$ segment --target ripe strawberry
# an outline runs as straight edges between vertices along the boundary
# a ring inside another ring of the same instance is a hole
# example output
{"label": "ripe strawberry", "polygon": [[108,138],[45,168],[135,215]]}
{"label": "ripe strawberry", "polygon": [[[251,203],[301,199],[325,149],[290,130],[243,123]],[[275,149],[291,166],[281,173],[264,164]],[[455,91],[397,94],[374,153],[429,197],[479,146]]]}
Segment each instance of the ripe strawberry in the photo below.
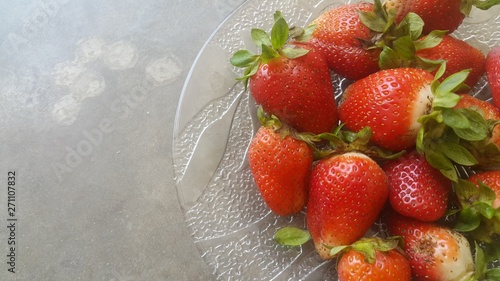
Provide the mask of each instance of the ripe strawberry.
{"label": "ripe strawberry", "polygon": [[374,33],[360,20],[359,11],[372,11],[374,7],[372,3],[358,3],[356,4],[347,4],[328,10],[315,19],[312,23],[315,27],[311,37],[310,42],[318,48],[327,58],[329,67],[335,72],[344,77],[354,80],[361,78],[378,70],[378,59],[381,50],[379,48],[367,49],[365,45],[373,39]]}
{"label": "ripe strawberry", "polygon": [[466,238],[459,233],[450,229],[439,226],[431,222],[424,222],[414,219],[402,216],[393,211],[389,216],[387,224],[390,235],[401,236],[404,242],[404,250],[410,262],[412,270],[412,275],[415,281],[426,280],[440,280],[444,281],[461,280],[466,280],[473,275],[475,266],[473,260],[470,246]]}
{"label": "ripe strawberry", "polygon": [[308,184],[310,174],[314,156],[313,150],[306,142],[296,139],[291,135],[293,131],[285,125],[281,125],[277,120],[267,121],[266,126],[261,126],[252,140],[248,150],[248,157],[251,171],[255,182],[267,206],[275,213],[282,216],[292,215],[301,211],[307,202]]}
{"label": "ripe strawberry", "polygon": [[433,96],[431,87],[434,77],[426,71],[412,68],[398,68],[394,69],[383,70],[356,81],[346,89],[339,104],[339,118],[349,130],[358,131],[365,127],[369,127],[373,130],[372,142],[384,148],[395,151],[406,149],[415,145],[417,133],[420,127],[419,117],[430,112]]}
{"label": "ripe strawberry", "polygon": [[420,153],[424,153],[428,162],[453,181],[459,179],[453,163],[466,166],[473,166],[480,163],[466,148],[469,142],[479,142],[490,139],[491,127],[481,114],[471,109],[453,109],[461,97],[453,92],[462,87],[462,82],[466,79],[468,72],[464,71],[451,75],[441,83],[438,80],[445,71],[446,64],[443,64],[438,70],[434,79],[430,73],[424,70],[412,68],[399,68],[383,70],[356,81],[346,89],[339,105],[339,118],[346,128],[353,131],[358,131],[365,127],[369,127],[373,130],[372,142],[388,150],[397,151],[410,148],[415,146]]}
{"label": "ripe strawberry", "polygon": [[445,72],[441,78],[441,81],[452,74],[466,69],[470,69],[469,75],[464,83],[470,87],[474,87],[485,72],[485,56],[481,51],[464,41],[445,34],[440,43],[435,46],[428,48],[424,48],[416,51],[415,56],[429,60],[445,60],[447,63]]}
{"label": "ripe strawberry", "polygon": [[452,185],[451,181],[430,165],[423,155],[419,154],[416,150],[412,150],[399,158],[385,163],[383,169],[388,177],[390,186],[389,201],[393,209],[397,212],[403,215],[424,221],[436,221],[444,215],[448,206],[448,199]]}
{"label": "ripe strawberry", "polygon": [[456,30],[461,24],[463,20],[470,12],[473,6],[484,10],[488,9],[492,6],[498,4],[498,1],[491,0],[493,1],[453,0],[428,0],[424,1],[418,0],[385,0],[385,3],[388,9],[395,9],[396,13],[396,22],[400,22],[410,11],[417,14],[425,21],[424,29],[424,33],[429,33],[433,30],[446,30],[450,33]]}
{"label": "ripe strawberry", "polygon": [[408,260],[403,254],[399,252],[398,245],[398,240],[383,240],[379,238],[363,238],[342,250],[344,252],[338,262],[337,269],[339,281],[347,281],[351,280],[362,281],[383,281],[411,281],[411,268]]}
{"label": "ripe strawberry", "polygon": [[[337,107],[334,96],[333,87],[329,69],[323,56],[314,49],[307,43],[303,43],[296,41],[287,42],[290,31],[289,26],[278,11],[275,15],[275,22],[270,37],[265,31],[258,29],[252,29],[252,37],[256,45],[262,48],[262,54],[256,55],[247,50],[241,50],[236,52],[231,59],[231,63],[238,67],[246,67],[245,74],[241,79],[249,83],[249,90],[257,104],[261,105],[267,113],[277,116],[281,121],[290,125],[299,131],[305,131],[315,133],[329,132],[338,124]],[[298,36],[305,36],[303,32]]]}
{"label": "ripe strawberry", "polygon": [[389,191],[387,178],[385,174],[375,161],[363,154],[355,152],[349,152],[342,154],[338,154],[319,160],[311,174],[309,189],[309,200],[307,206],[306,218],[308,229],[314,242],[316,249],[323,259],[332,259],[329,247],[335,247],[341,245],[349,245],[363,236],[375,221],[386,201]]}
{"label": "ripe strawberry", "polygon": [[493,102],[497,108],[500,108],[500,46],[497,46],[488,52],[485,64],[486,74],[490,89]]}

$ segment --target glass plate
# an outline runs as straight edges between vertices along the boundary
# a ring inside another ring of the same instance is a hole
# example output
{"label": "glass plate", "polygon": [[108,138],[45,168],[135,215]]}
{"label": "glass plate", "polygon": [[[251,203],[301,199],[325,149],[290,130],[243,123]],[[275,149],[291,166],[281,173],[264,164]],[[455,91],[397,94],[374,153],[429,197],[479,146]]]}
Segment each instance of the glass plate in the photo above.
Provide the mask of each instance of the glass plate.
{"label": "glass plate", "polygon": [[[303,213],[292,217],[278,217],[268,210],[255,187],[246,159],[246,151],[252,137],[259,125],[255,115],[255,105],[241,84],[235,82],[235,78],[241,75],[241,71],[232,67],[228,62],[233,53],[243,48],[256,50],[250,38],[250,28],[257,27],[268,31],[272,26],[273,12],[281,10],[290,25],[304,26],[326,9],[354,1],[330,0],[249,0],[231,14],[216,30],[199,53],[184,85],[175,119],[173,147],[173,165],[178,196],[189,229],[195,244],[216,278],[222,280],[336,280],[334,263],[322,261],[315,251],[311,242],[301,247],[289,248],[277,245],[272,238],[277,229],[288,224],[305,228],[305,217]],[[492,46],[500,45],[500,7],[495,7],[486,12],[475,9],[473,13],[453,35],[467,41],[486,53]],[[471,93],[485,100],[491,99],[484,76]],[[340,90],[345,87],[346,81],[334,75],[333,80]]]}

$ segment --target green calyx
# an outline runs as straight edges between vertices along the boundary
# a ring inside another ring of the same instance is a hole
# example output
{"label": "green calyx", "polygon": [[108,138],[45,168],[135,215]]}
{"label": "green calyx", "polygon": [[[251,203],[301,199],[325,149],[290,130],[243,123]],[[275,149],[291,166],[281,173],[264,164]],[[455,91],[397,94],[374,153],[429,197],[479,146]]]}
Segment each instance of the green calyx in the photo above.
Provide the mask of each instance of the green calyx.
{"label": "green calyx", "polygon": [[359,17],[362,23],[366,26],[373,31],[381,34],[380,36],[381,38],[386,37],[383,35],[389,35],[391,30],[394,26],[395,14],[396,16],[395,10],[387,10],[380,0],[374,0],[374,5],[372,11],[359,11]]}
{"label": "green calyx", "polygon": [[[398,25],[394,24],[386,29],[386,36],[392,40],[384,40],[384,44],[380,45],[382,49],[379,59],[379,67],[382,69],[388,69],[402,67],[413,67],[423,69],[428,71],[432,71],[436,69],[442,64],[443,60],[431,60],[417,55],[417,51],[434,48],[441,42],[443,37],[447,34],[447,30],[434,30],[424,37],[422,33],[424,25],[424,21],[416,14],[410,12]],[[474,7],[485,10],[500,4],[500,0],[462,0],[460,9],[462,13],[468,16]],[[391,15],[391,10],[386,14]]]}
{"label": "green calyx", "polygon": [[474,183],[460,178],[453,186],[461,207],[457,216],[458,220],[455,229],[462,232],[468,232],[479,241],[484,242],[492,242],[492,236],[496,235],[500,235],[500,211],[492,207],[493,203],[496,198],[495,192],[492,189],[480,181],[477,187]]}
{"label": "green calyx", "polygon": [[304,29],[296,27],[290,27],[279,10],[274,13],[274,24],[269,35],[265,30],[255,28],[251,30],[251,36],[252,40],[257,47],[261,49],[261,54],[256,54],[248,50],[240,50],[234,53],[230,60],[231,64],[236,67],[245,68],[244,75],[236,79],[243,81],[247,86],[248,79],[256,73],[261,63],[266,63],[275,58],[282,56],[290,59],[294,59],[305,55],[310,51],[303,48],[299,48],[293,45],[287,44],[290,39],[301,42],[307,41],[314,30],[314,25]]}
{"label": "green calyx", "polygon": [[295,135],[299,134],[293,128],[284,123],[282,123],[278,117],[274,115],[270,115],[265,112],[261,106],[260,105],[257,109],[257,117],[261,126],[272,129],[274,131],[283,139],[288,136],[291,136],[297,139],[300,139]]}
{"label": "green calyx", "polygon": [[368,126],[358,132],[345,130],[343,124],[339,125],[331,132],[318,134],[314,134],[309,132],[299,132],[292,127],[280,121],[278,117],[266,113],[260,105],[257,109],[257,116],[261,125],[268,128],[272,128],[276,132],[283,138],[290,136],[298,140],[305,142],[308,146],[312,148],[314,152],[315,160],[319,160],[335,154],[340,154],[348,152],[359,152],[364,154],[377,160],[384,160],[395,159],[401,156],[406,151],[394,152],[383,149],[370,142],[373,132]]}
{"label": "green calyx", "polygon": [[367,49],[380,48],[381,52],[379,59],[379,68],[386,69],[404,67],[415,67],[430,71],[435,69],[443,62],[440,60],[431,60],[417,56],[416,52],[420,50],[434,47],[440,43],[446,32],[437,30],[432,32],[424,38],[422,38],[424,23],[420,16],[414,13],[408,13],[405,17],[399,24],[395,23],[396,10],[389,9],[378,0],[375,0],[373,11],[366,12],[362,11],[358,13],[363,24],[378,35],[373,37],[373,42],[363,42]]}
{"label": "green calyx", "polygon": [[400,251],[400,247],[402,244],[402,237],[389,237],[384,239],[379,237],[369,237],[362,238],[350,245],[343,245],[334,247],[324,246],[330,249],[330,256],[334,257],[341,254],[351,250],[358,252],[363,254],[367,263],[371,264],[375,263],[376,259],[376,252],[388,252],[394,250]]}
{"label": "green calyx", "polygon": [[429,71],[435,70],[444,61],[440,60],[432,60],[421,57],[417,55],[418,51],[435,47],[440,43],[447,32],[442,30],[436,30],[423,37],[422,33],[424,25],[424,23],[420,16],[414,13],[408,13],[406,17],[397,25],[394,28],[393,34],[395,39],[388,44],[384,45],[379,58],[379,67],[382,69],[387,69],[403,67],[413,67],[423,69]]}
{"label": "green calyx", "polygon": [[344,129],[342,123],[341,125],[335,128],[332,132],[315,135],[311,140],[315,143],[315,159],[321,159],[335,154],[339,154],[349,152],[359,152],[378,160],[396,159],[406,152],[402,151],[396,153],[383,149],[375,145],[370,141],[373,134],[371,128],[367,127],[364,128],[358,132],[354,132]]}
{"label": "green calyx", "polygon": [[434,96],[431,113],[422,116],[417,120],[422,124],[417,135],[416,147],[420,154],[424,154],[427,160],[432,166],[441,171],[441,173],[454,182],[458,182],[458,175],[454,165],[471,166],[475,166],[480,164],[477,155],[469,148],[474,144],[488,142],[491,137],[492,126],[480,113],[472,109],[464,108],[454,108],[461,98],[454,92],[464,87],[463,83],[467,77],[469,71],[465,70],[449,76],[441,84],[438,80],[445,71],[446,64],[444,62],[437,72],[432,88]]}

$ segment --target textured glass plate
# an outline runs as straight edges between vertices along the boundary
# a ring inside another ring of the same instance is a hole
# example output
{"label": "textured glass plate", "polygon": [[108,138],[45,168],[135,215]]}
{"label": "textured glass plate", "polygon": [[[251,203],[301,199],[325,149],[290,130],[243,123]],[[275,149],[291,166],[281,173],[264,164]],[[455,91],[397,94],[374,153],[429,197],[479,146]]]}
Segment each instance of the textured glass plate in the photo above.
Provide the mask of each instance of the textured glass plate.
{"label": "textured glass plate", "polygon": [[[193,239],[202,256],[218,280],[336,280],[333,262],[323,262],[315,252],[311,242],[302,247],[288,248],[277,245],[271,238],[278,228],[287,225],[305,227],[304,214],[285,218],[273,215],[266,207],[254,185],[245,156],[247,147],[258,126],[254,105],[240,83],[235,83],[235,78],[242,74],[227,62],[233,53],[243,48],[256,50],[250,38],[250,28],[255,27],[270,30],[274,11],[281,10],[290,25],[304,26],[326,9],[350,2],[339,0],[249,0],[229,16],[212,35],[200,52],[189,74],[182,93],[175,121],[173,151],[173,164],[179,200]],[[492,46],[500,45],[500,8],[496,7],[487,12],[476,10],[453,35],[466,40],[486,53]],[[489,99],[489,91],[484,76],[473,90],[473,94],[485,100]],[[338,89],[344,88],[345,81],[333,75],[333,80]],[[340,95],[341,90],[337,90],[336,95]]]}

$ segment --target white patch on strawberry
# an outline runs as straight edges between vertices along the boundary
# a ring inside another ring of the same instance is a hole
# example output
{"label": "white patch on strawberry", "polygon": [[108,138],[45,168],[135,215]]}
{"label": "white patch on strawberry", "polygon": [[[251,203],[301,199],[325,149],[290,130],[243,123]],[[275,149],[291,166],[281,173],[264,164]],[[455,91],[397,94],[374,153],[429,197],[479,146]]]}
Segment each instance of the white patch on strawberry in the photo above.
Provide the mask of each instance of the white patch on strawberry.
{"label": "white patch on strawberry", "polygon": [[435,257],[439,259],[441,254],[443,259],[443,260],[452,258],[454,262],[448,262],[444,261],[441,265],[442,274],[443,280],[455,281],[459,281],[468,280],[474,272],[474,263],[471,252],[471,248],[469,243],[465,237],[454,231],[450,231],[450,233],[454,238],[457,243],[457,251],[456,255],[450,253],[449,248],[445,249],[440,253],[440,247],[436,249]]}
{"label": "white patch on strawberry", "polygon": [[431,89],[431,84],[424,84],[418,94],[418,99],[414,101],[415,105],[412,117],[413,122],[409,128],[409,131],[416,135],[422,124],[417,121],[421,116],[429,114],[431,111],[432,102],[434,97],[433,93]]}

